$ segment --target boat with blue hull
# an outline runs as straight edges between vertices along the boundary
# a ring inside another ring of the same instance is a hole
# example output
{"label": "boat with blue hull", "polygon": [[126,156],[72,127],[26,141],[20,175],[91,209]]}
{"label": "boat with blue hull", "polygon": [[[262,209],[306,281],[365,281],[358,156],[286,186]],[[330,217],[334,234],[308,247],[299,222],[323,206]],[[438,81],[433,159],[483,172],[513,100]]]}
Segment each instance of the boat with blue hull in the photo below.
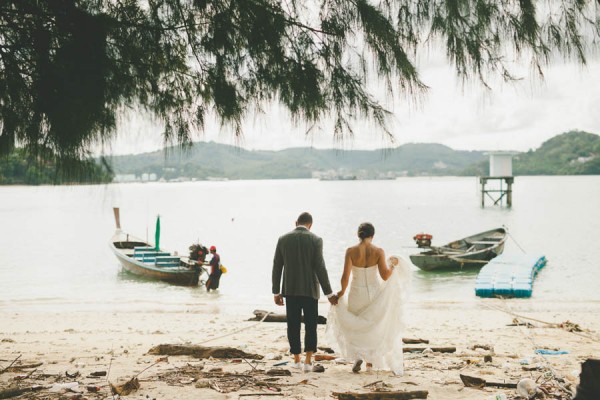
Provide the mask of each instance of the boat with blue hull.
{"label": "boat with blue hull", "polygon": [[109,244],[111,249],[124,269],[133,274],[143,277],[186,286],[198,286],[200,275],[205,272],[204,268],[194,261],[159,248],[160,226],[159,218],[157,222],[156,245],[153,246],[141,239],[122,231],[120,227],[119,210],[114,209],[117,229]]}

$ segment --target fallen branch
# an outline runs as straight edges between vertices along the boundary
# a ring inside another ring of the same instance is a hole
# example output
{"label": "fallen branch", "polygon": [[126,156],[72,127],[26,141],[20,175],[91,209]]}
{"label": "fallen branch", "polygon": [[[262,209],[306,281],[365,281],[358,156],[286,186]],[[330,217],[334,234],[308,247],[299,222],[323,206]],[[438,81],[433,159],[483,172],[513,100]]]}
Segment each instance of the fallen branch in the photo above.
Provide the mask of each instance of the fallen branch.
{"label": "fallen branch", "polygon": [[382,392],[360,393],[347,392],[343,393],[338,392],[334,392],[333,396],[337,397],[340,400],[397,400],[422,399],[427,399],[428,395],[428,391],[398,391],[396,392]]}
{"label": "fallen branch", "polygon": [[40,385],[30,387],[26,388],[11,388],[4,390],[0,391],[0,399],[6,399],[19,396],[25,393],[30,392],[36,391],[40,390],[44,388],[44,386]]}
{"label": "fallen branch", "polygon": [[0,371],[0,374],[5,372],[9,370],[9,369],[22,355],[23,354],[19,354],[11,363],[9,366]]}
{"label": "fallen branch", "polygon": [[404,344],[419,344],[423,343],[425,344],[429,344],[429,340],[425,339],[415,338],[403,338],[402,340]]}
{"label": "fallen branch", "polygon": [[180,345],[162,344],[151,348],[148,352],[148,354],[157,355],[174,355],[172,356],[184,355],[191,356],[200,359],[205,359],[210,357],[223,359],[238,358],[242,358],[258,360],[262,359],[263,355],[247,353],[238,349],[230,347],[208,347],[189,345]]}

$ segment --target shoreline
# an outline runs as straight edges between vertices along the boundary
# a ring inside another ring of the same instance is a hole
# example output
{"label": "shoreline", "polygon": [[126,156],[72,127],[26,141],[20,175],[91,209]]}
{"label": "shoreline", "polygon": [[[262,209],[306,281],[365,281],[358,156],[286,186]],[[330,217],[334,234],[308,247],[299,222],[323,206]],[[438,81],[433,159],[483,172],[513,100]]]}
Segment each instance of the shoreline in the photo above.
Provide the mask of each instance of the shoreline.
{"label": "shoreline", "polygon": [[[248,363],[217,359],[198,360],[188,356],[168,356],[168,361],[153,365],[159,357],[147,354],[153,346],[164,344],[228,346],[267,357],[254,367],[269,370],[278,362],[290,361],[285,324],[250,321],[253,309],[248,308],[248,314],[230,313],[208,304],[205,309],[199,307],[180,311],[96,311],[58,312],[0,310],[0,372],[20,355],[19,363],[43,362],[29,377],[18,380],[14,379],[29,373],[32,369],[0,374],[0,390],[16,383],[20,385],[51,384],[59,378],[65,382],[65,372],[79,371],[79,388],[85,398],[110,398],[105,378],[87,378],[92,371],[108,371],[110,382],[132,377],[148,367],[140,376],[140,389],[124,398],[148,397],[159,399],[235,399],[241,394],[273,393],[263,388],[250,386],[230,393],[221,393],[210,387],[198,387],[205,378],[200,377],[212,368],[221,368],[223,372],[247,373],[253,370]],[[387,371],[350,373],[351,365],[321,360],[325,373],[293,373],[288,377],[278,377],[273,386],[279,385],[284,397],[316,399],[330,398],[333,392],[368,392],[364,386],[380,380],[392,390],[428,390],[430,399],[482,400],[496,393],[505,393],[510,400],[516,390],[487,387],[483,389],[465,388],[458,374],[480,377],[489,381],[516,382],[522,378],[538,378],[544,370],[523,371],[523,367],[532,367],[539,363],[550,367],[568,383],[577,384],[581,361],[597,356],[600,322],[596,317],[600,311],[600,301],[554,302],[487,299],[481,302],[408,302],[406,312],[407,330],[402,337],[429,339],[431,347],[456,346],[456,353],[405,353],[405,375],[397,378]],[[539,322],[561,323],[568,320],[590,331],[577,334]],[[514,317],[506,311],[532,318],[533,327],[510,326]],[[539,357],[533,352],[537,348],[568,350],[569,354]],[[324,341],[325,325],[319,325],[319,346],[328,345]],[[86,393],[86,385],[101,386],[99,393]],[[493,346],[493,352],[472,348],[476,345]],[[327,307],[320,303],[320,315],[326,316]],[[483,363],[484,354],[492,356],[492,363]],[[273,306],[267,310],[280,313],[283,309]]]}

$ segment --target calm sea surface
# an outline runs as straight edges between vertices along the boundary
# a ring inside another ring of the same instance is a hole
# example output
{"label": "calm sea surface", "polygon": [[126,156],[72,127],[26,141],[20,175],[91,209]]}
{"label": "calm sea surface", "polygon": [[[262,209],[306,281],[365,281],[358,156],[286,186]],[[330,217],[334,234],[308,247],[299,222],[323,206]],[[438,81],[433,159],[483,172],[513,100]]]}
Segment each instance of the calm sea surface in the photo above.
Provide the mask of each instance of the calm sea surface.
{"label": "calm sea surface", "polygon": [[[413,234],[424,231],[433,234],[436,245],[482,231],[506,225],[514,239],[507,242],[505,253],[520,253],[517,243],[529,253],[544,254],[550,262],[536,280],[533,297],[525,302],[566,300],[573,301],[600,301],[600,176],[577,177],[517,177],[514,187],[514,204],[512,209],[489,206],[481,209],[476,178],[404,178],[393,181],[342,181],[286,180],[129,184],[63,187],[0,187],[0,311],[43,310],[73,311],[106,310],[124,311],[141,310],[208,310],[212,312],[250,313],[257,308],[273,309],[270,276],[274,249],[278,236],[293,228],[295,219],[301,211],[310,211],[314,217],[313,231],[324,238],[324,254],[334,288],[338,291],[345,248],[356,242],[355,232],[359,223],[370,220],[376,227],[375,242],[389,253],[407,255],[414,251]],[[161,214],[161,247],[187,254],[187,247],[198,240],[205,245],[216,245],[229,272],[222,277],[219,294],[207,294],[203,288],[180,287],[139,279],[123,272],[107,243],[115,231],[112,206],[120,206],[122,229],[132,234],[153,241],[156,214]],[[475,272],[426,273],[414,268],[413,301],[476,301],[474,290]]]}

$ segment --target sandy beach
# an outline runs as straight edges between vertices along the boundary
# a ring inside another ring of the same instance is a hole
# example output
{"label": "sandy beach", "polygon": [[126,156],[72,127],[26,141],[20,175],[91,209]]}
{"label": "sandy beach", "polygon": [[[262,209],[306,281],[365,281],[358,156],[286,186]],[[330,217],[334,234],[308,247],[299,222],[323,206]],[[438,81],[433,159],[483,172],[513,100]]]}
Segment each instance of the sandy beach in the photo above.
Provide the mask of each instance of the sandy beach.
{"label": "sandy beach", "polygon": [[[338,361],[319,361],[326,370],[322,373],[291,372],[291,376],[271,377],[264,374],[278,363],[290,361],[284,324],[248,321],[253,316],[251,307],[246,315],[231,315],[216,309],[192,309],[175,312],[91,312],[56,313],[29,311],[0,313],[0,388],[44,386],[42,390],[24,395],[30,398],[113,398],[106,382],[116,383],[137,376],[141,387],[123,398],[175,399],[231,399],[242,397],[255,398],[262,394],[286,398],[331,399],[334,392],[352,392],[367,393],[376,389],[399,391],[428,391],[428,399],[486,399],[497,393],[505,393],[508,399],[517,398],[515,389],[482,388],[465,388],[458,374],[474,376],[495,382],[517,382],[523,378],[537,379],[551,370],[567,384],[577,384],[581,361],[599,355],[600,306],[598,302],[543,303],[532,300],[488,300],[467,303],[410,303],[407,307],[407,330],[402,337],[428,339],[430,344],[411,344],[406,347],[457,347],[454,353],[421,352],[405,354],[405,375],[398,377],[386,371],[351,373],[351,364]],[[148,354],[150,348],[160,344],[226,346],[265,356],[261,361],[234,359],[198,359],[188,356],[163,356]],[[584,332],[574,333],[535,320],[553,323],[570,321],[580,325]],[[69,382],[78,382],[77,388],[50,393],[48,387]],[[528,317],[532,326],[510,326],[514,317],[511,313]],[[569,354],[540,356],[533,353],[537,349],[567,350]],[[319,325],[319,346],[323,346],[325,325]],[[244,379],[246,384],[237,390],[225,393]],[[89,374],[106,371],[109,377],[94,377]],[[88,392],[87,386],[97,387],[99,392]],[[484,355],[492,355],[492,362],[484,362]],[[238,373],[237,381],[231,377],[228,373]],[[321,303],[321,315],[328,307]],[[267,386],[259,386],[255,382],[267,382]],[[281,312],[276,306],[268,311]],[[15,367],[40,364],[30,368]],[[291,370],[285,365],[277,368]],[[16,359],[9,370],[4,370]]]}

